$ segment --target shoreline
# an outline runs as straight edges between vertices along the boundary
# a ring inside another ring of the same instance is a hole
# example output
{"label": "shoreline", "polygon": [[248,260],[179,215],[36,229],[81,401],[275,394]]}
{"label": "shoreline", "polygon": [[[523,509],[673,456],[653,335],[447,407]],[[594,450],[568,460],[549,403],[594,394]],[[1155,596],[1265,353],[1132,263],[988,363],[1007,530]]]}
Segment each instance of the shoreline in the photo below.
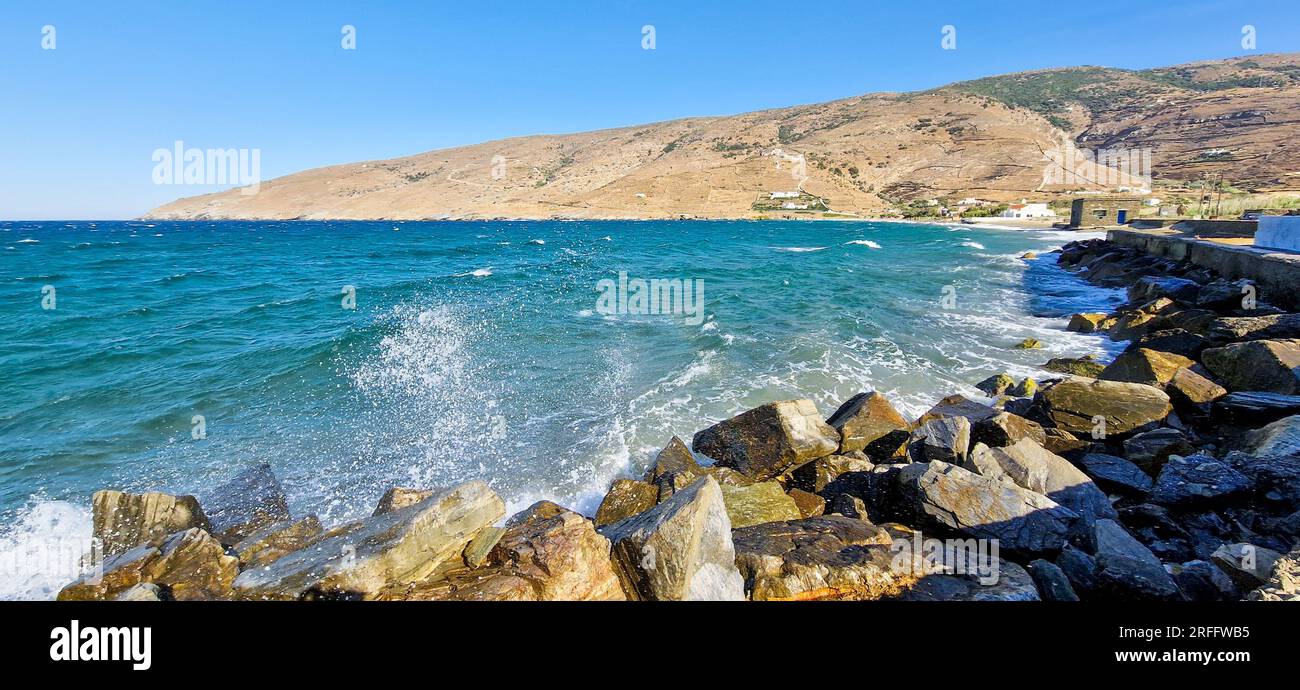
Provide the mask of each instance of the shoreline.
{"label": "shoreline", "polygon": [[[83,580],[64,589],[60,599],[598,599],[1184,599],[1289,598],[1300,596],[1282,575],[1296,566],[1300,468],[1290,434],[1300,426],[1300,397],[1279,390],[1296,385],[1274,350],[1300,349],[1300,321],[1260,303],[1240,304],[1241,287],[1205,271],[1094,239],[1065,245],[1057,262],[1100,285],[1128,288],[1130,301],[1113,314],[1076,314],[1067,330],[1102,333],[1131,345],[1110,364],[1084,358],[1048,362],[1057,378],[1015,380],[1003,374],[972,384],[989,394],[992,405],[952,394],[915,420],[905,419],[880,393],[860,393],[825,418],[810,400],[773,401],[696,432],[690,443],[671,438],[644,477],[616,479],[592,519],[543,500],[506,521],[504,502],[481,481],[444,489],[392,488],[371,517],[326,531],[314,516],[291,516],[277,481],[267,466],[254,466],[206,498],[98,491],[93,499],[94,529],[110,556],[98,584]],[[1002,554],[993,584],[898,555],[929,538],[990,540]],[[418,568],[397,572],[390,565],[405,556],[416,557]],[[550,565],[519,561],[522,553],[545,553]],[[1248,372],[1232,364],[1247,353],[1258,360]],[[815,554],[798,545],[809,538],[821,545]],[[1280,427],[1262,428],[1260,408]]]}

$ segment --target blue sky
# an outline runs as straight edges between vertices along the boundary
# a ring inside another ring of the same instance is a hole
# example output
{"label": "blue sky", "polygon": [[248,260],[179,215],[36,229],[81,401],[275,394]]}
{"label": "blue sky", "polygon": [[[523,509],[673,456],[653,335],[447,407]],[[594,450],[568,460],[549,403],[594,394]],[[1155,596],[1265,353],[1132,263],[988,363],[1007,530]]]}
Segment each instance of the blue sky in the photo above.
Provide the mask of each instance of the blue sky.
{"label": "blue sky", "polygon": [[[152,184],[152,153],[179,140],[197,148],[258,148],[263,179],[323,165],[396,156],[515,135],[579,131],[698,115],[728,114],[880,91],[923,89],[969,78],[1028,69],[1086,64],[1139,68],[1234,56],[1300,50],[1300,2],[1239,0],[1170,2],[938,2],[858,0],[842,2],[575,0],[566,1],[254,2],[81,2],[0,0],[0,147],[0,219],[124,218],[174,199],[217,188]],[[1243,50],[1240,33],[1246,24],[1256,26],[1257,50]],[[941,28],[956,26],[957,50],[941,50]],[[356,27],[356,50],[341,48],[343,25]],[[642,26],[655,26],[655,50],[642,50]],[[42,50],[42,29],[54,26],[55,50]]]}

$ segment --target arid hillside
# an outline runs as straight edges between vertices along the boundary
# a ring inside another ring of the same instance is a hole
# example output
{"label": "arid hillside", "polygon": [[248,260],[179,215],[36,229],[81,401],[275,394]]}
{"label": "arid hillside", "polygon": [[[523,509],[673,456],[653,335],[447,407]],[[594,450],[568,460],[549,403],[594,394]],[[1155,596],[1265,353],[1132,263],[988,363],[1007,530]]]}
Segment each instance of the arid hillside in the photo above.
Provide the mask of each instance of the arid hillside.
{"label": "arid hillside", "polygon": [[234,190],[179,200],[151,211],[146,217],[169,219],[262,219],[604,218],[753,217],[782,213],[771,192],[805,191],[795,203],[819,196],[833,212],[874,216],[919,199],[1051,199],[1088,184],[1045,184],[1045,170],[1056,164],[1050,153],[1067,149],[1148,149],[1155,185],[1175,185],[1220,175],[1236,188],[1253,191],[1300,190],[1300,55],[1288,54],[1226,60],[1139,71],[1086,67],[1019,73],[959,83],[924,92],[871,94],[825,103],[720,117],[693,118],[586,133],[521,137],[423,153],[403,158],[347,164],[310,170],[263,182],[255,195]]}

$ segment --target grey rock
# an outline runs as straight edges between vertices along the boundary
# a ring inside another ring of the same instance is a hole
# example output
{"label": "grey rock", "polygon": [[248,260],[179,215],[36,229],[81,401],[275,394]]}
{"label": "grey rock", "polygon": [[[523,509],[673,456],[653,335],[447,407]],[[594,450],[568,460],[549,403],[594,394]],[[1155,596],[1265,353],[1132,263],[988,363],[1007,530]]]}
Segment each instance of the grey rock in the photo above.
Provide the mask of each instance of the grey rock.
{"label": "grey rock", "polygon": [[1082,468],[1103,489],[1136,496],[1140,496],[1150,492],[1154,485],[1153,479],[1136,465],[1121,457],[1097,453],[1092,453],[1084,455],[1079,461]]}
{"label": "grey rock", "polygon": [[1123,527],[1113,520],[1098,520],[1094,524],[1090,535],[1096,563],[1098,588],[1113,598],[1125,600],[1138,599],[1181,600],[1181,592],[1159,559],[1145,546],[1132,537]]}
{"label": "grey rock", "polygon": [[960,416],[952,416],[932,419],[926,422],[913,432],[909,444],[909,453],[915,462],[924,462],[935,460],[959,464],[965,459],[970,444],[971,424],[967,418]]}
{"label": "grey rock", "polygon": [[839,432],[824,422],[811,400],[802,399],[770,403],[750,410],[699,432],[694,436],[692,445],[696,451],[715,459],[721,465],[730,467],[755,480],[772,479],[808,461],[834,453],[839,448],[841,440]]}
{"label": "grey rock", "polygon": [[1185,508],[1195,506],[1213,505],[1246,495],[1252,490],[1253,484],[1250,479],[1227,464],[1210,456],[1197,454],[1186,457],[1172,456],[1160,472],[1151,495],[1151,500],[1160,504]]}
{"label": "grey rock", "polygon": [[267,463],[262,463],[243,470],[228,482],[219,486],[201,501],[211,525],[211,532],[222,544],[231,545],[258,530],[269,525],[288,520],[290,515],[286,497],[280,484]]}
{"label": "grey rock", "polygon": [[1036,559],[1027,564],[1027,570],[1038,590],[1042,601],[1079,601],[1079,597],[1075,592],[1063,570],[1054,563],[1041,559]]}

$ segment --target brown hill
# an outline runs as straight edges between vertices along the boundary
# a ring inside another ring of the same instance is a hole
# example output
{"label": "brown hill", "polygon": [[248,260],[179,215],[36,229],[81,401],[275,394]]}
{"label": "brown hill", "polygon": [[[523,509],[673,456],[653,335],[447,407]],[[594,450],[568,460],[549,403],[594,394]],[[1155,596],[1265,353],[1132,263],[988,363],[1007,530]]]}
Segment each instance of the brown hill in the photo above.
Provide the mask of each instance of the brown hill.
{"label": "brown hill", "polygon": [[1300,54],[1231,59],[1141,71],[1087,67],[1026,72],[959,83],[924,92],[872,94],[824,103],[721,117],[701,117],[577,134],[528,136],[428,152],[402,158],[318,168],[263,182],[256,195],[233,190],[179,200],[150,211],[148,218],[185,219],[663,218],[668,217],[752,217],[769,213],[754,206],[775,191],[803,191],[823,198],[834,211],[873,216],[915,199],[972,197],[999,201],[1053,198],[1080,184],[1043,186],[1048,154],[1070,143],[1084,149],[1149,148],[1155,184],[1168,186],[1218,175],[1238,188],[1262,191],[1300,189]]}

